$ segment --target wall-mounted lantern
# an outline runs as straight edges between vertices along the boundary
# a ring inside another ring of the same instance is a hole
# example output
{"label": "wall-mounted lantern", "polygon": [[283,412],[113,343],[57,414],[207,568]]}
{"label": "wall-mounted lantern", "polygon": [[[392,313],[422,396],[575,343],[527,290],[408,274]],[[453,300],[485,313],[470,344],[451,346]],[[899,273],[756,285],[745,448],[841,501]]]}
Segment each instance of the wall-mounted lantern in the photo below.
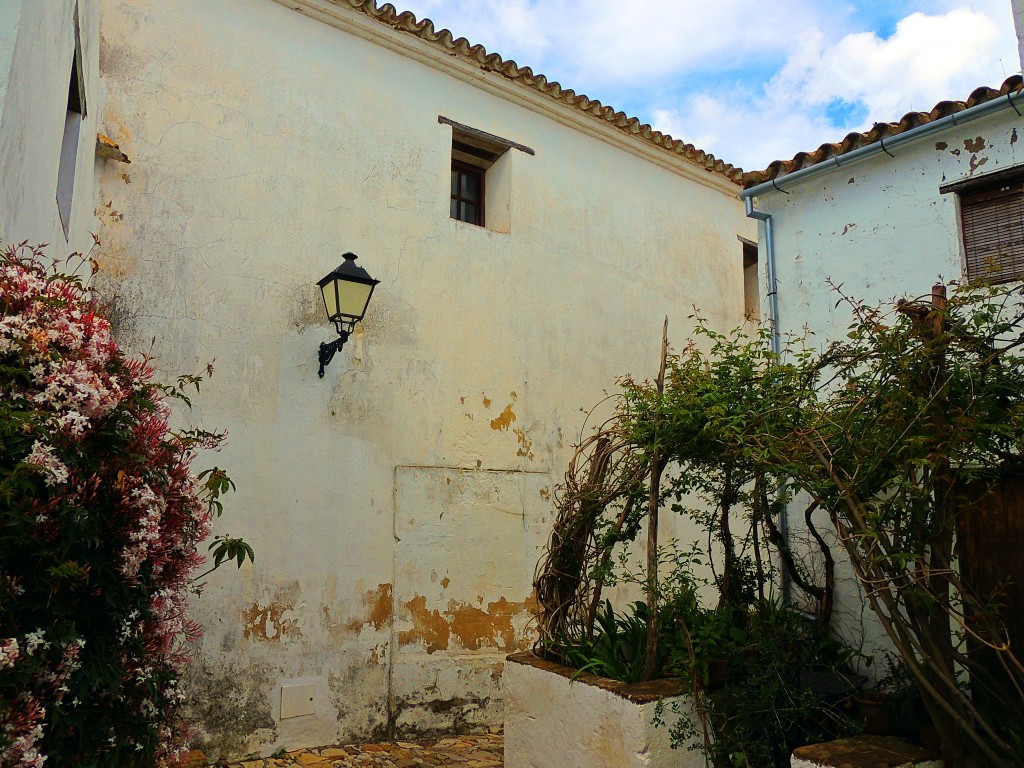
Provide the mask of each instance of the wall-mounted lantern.
{"label": "wall-mounted lantern", "polygon": [[374,288],[380,281],[372,278],[364,269],[354,264],[357,257],[354,253],[345,253],[343,263],[317,283],[322,292],[328,318],[334,325],[340,338],[328,343],[320,343],[318,377],[323,378],[325,368],[348,339],[356,323],[363,318]]}

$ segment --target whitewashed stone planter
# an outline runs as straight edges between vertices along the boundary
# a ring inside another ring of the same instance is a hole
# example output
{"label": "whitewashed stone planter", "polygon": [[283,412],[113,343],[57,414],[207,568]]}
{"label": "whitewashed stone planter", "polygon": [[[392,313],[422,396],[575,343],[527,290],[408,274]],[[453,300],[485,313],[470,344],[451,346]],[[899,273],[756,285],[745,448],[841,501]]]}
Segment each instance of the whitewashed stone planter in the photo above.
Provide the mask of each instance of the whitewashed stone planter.
{"label": "whitewashed stone planter", "polygon": [[[505,705],[505,768],[689,768],[705,768],[702,752],[670,747],[669,728],[683,717],[696,718],[690,697],[679,693],[678,681],[664,680],[638,684],[626,684],[585,674],[573,680],[575,670],[537,658],[528,652],[507,657],[503,678]],[[659,700],[663,701],[662,714],[665,725],[654,725],[655,711]]]}

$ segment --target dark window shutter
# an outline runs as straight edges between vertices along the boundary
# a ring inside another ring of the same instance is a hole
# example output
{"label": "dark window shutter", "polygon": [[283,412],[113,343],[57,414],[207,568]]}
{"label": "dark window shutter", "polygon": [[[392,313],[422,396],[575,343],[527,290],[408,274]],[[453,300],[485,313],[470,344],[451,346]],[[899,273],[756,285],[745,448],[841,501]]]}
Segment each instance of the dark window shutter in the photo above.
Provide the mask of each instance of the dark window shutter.
{"label": "dark window shutter", "polygon": [[970,193],[961,192],[961,216],[968,282],[1000,283],[1024,278],[1024,179],[1017,179],[998,186]]}

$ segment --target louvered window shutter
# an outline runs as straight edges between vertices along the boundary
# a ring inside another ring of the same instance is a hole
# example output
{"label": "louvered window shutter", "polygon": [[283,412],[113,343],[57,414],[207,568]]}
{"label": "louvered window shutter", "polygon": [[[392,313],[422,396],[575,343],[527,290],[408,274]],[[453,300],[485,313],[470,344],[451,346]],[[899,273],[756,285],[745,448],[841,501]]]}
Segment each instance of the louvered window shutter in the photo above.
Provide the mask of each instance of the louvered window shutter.
{"label": "louvered window shutter", "polygon": [[969,282],[1000,283],[1024,278],[1024,179],[1016,179],[982,191],[960,194],[963,237],[966,256],[967,277]]}

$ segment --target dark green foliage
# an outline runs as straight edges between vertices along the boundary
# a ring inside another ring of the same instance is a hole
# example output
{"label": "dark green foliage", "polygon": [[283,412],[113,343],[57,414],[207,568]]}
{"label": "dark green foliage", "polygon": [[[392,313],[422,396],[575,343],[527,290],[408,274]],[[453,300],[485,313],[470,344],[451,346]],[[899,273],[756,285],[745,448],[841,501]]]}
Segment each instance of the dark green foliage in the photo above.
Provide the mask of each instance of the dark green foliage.
{"label": "dark green foliage", "polygon": [[603,608],[598,611],[593,635],[577,643],[560,645],[559,649],[568,663],[580,673],[587,673],[629,683],[640,682],[643,678],[646,660],[647,620],[648,610],[645,603],[638,601],[632,604],[626,613],[615,614],[610,600],[605,600]]}
{"label": "dark green foliage", "polygon": [[710,727],[714,738],[704,742],[703,731],[684,718],[672,736],[677,745],[688,742],[692,748],[702,748],[715,766],[788,766],[793,747],[854,734],[860,725],[844,713],[840,703],[855,690],[857,680],[848,670],[854,652],[839,641],[817,631],[805,617],[773,601],[759,602],[746,612],[732,609],[704,612],[691,623],[692,655],[680,651],[675,657],[676,668],[681,675],[699,683],[695,700],[699,714]]}

